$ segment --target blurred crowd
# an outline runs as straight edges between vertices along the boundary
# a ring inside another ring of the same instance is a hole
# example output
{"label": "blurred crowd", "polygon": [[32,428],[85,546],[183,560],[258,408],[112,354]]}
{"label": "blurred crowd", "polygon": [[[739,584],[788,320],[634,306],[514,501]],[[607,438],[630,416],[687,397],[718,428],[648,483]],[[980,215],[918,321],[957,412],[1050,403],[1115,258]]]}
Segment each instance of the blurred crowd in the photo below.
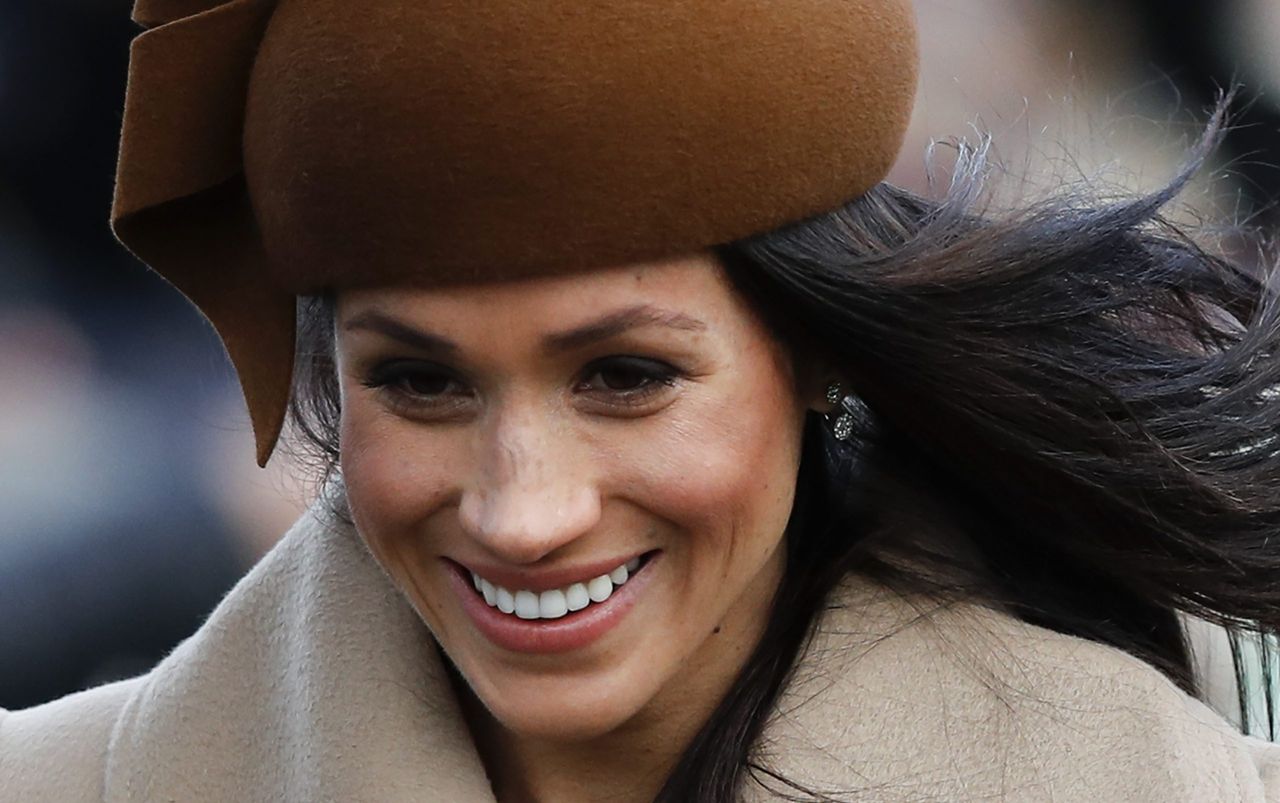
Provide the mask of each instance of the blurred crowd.
{"label": "blurred crowd", "polygon": [[[265,472],[254,465],[251,435],[232,372],[211,329],[178,294],[140,265],[114,241],[107,225],[132,23],[127,0],[5,0],[0,6],[0,708],[22,708],[98,682],[143,671],[194,630],[225,592],[283,531],[307,502],[300,470],[279,458]],[[923,52],[921,92],[907,147],[890,180],[926,192],[925,154],[932,142],[990,132],[1012,178],[1122,168],[1137,188],[1156,186],[1171,175],[1221,88],[1241,85],[1235,123],[1210,174],[1219,177],[1204,196],[1210,213],[1274,229],[1280,173],[1280,3],[1268,0],[917,0]]]}

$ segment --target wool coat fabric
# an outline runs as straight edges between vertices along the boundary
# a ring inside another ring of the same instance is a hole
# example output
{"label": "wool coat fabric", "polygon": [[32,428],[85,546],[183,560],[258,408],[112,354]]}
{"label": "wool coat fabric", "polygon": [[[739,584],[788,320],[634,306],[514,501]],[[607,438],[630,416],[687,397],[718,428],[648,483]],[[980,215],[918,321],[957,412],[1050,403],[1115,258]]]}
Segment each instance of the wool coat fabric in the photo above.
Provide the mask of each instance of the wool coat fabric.
{"label": "wool coat fabric", "polygon": [[[492,792],[427,629],[370,556],[355,532],[313,511],[233,590],[200,630],[145,676],[86,691],[30,710],[0,714],[0,800],[28,803],[94,801],[343,801],[493,801]],[[892,594],[866,580],[850,579],[834,596],[815,637],[770,719],[758,749],[761,761],[791,779],[843,799],[862,801],[1194,801],[1204,803],[1280,801],[1280,747],[1241,736],[1206,706],[1186,695],[1150,667],[1116,650],[1021,623],[1006,615],[970,604],[942,607]],[[745,801],[772,800],[782,793],[775,783],[750,780],[741,792]]]}

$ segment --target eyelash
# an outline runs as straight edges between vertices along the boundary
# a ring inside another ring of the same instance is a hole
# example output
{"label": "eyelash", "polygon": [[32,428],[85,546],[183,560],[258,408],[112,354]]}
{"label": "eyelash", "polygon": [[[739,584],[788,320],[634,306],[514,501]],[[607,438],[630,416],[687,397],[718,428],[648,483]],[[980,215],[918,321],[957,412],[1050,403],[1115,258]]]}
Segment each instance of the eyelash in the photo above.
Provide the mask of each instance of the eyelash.
{"label": "eyelash", "polygon": [[[639,379],[641,384],[636,388],[615,390],[606,388],[589,392],[608,395],[607,403],[617,408],[640,408],[666,389],[675,385],[682,376],[680,370],[659,360],[630,356],[618,355],[595,360],[586,366],[575,388],[581,387],[589,380],[613,370],[623,372],[629,379]],[[409,411],[419,411],[425,408],[447,408],[451,403],[443,400],[447,393],[423,394],[413,391],[408,384],[413,380],[426,378],[433,383],[440,382],[460,384],[461,380],[451,371],[435,364],[412,360],[397,359],[378,364],[361,383],[365,387],[385,393],[393,406]]]}

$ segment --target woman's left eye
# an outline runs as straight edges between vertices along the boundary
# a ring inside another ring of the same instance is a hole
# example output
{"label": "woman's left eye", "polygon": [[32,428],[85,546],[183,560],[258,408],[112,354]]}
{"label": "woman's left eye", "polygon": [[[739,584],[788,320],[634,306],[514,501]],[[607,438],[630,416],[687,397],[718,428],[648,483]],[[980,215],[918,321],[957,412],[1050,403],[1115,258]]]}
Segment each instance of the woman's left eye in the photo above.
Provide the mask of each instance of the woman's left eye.
{"label": "woman's left eye", "polygon": [[580,389],[594,393],[603,394],[622,399],[628,403],[636,403],[674,384],[678,374],[677,370],[671,366],[656,360],[634,357],[610,357],[593,363],[586,368]]}

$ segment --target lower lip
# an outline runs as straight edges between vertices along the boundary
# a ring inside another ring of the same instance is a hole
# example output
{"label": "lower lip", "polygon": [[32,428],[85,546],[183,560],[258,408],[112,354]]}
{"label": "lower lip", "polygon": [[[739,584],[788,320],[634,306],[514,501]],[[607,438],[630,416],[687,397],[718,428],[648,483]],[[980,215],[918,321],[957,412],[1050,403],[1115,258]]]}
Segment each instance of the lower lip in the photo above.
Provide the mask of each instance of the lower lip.
{"label": "lower lip", "polygon": [[653,566],[660,554],[652,554],[639,571],[602,603],[592,603],[586,608],[557,619],[522,620],[513,614],[506,614],[487,604],[471,583],[470,572],[450,562],[448,574],[466,612],[479,631],[498,647],[514,652],[534,654],[562,653],[584,648],[598,640],[622,621],[634,605],[653,574]]}

